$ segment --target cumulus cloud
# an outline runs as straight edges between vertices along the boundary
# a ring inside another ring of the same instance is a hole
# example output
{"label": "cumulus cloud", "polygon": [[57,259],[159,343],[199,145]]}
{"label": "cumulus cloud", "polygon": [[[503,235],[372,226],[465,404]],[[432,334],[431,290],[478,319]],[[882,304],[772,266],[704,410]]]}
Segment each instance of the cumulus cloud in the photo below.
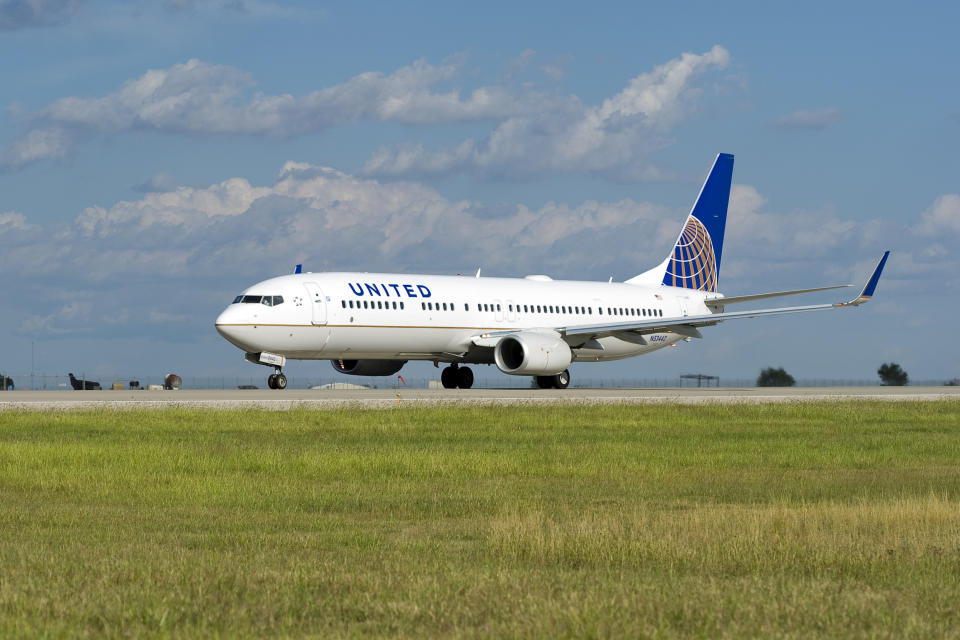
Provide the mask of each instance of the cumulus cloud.
{"label": "cumulus cloud", "polygon": [[14,212],[4,212],[0,214],[0,235],[6,232],[19,231],[24,231],[30,229],[25,217],[22,213]]}
{"label": "cumulus cloud", "polygon": [[361,120],[429,126],[440,124],[490,121],[495,127],[484,140],[467,139],[448,149],[428,150],[416,145],[374,151],[365,166],[366,175],[400,177],[468,170],[515,176],[552,171],[613,171],[632,178],[656,179],[658,174],[645,157],[667,143],[666,133],[694,109],[701,90],[697,79],[705,73],[728,66],[730,54],[719,45],[702,54],[686,53],[630,80],[624,90],[594,106],[584,105],[576,95],[562,95],[552,91],[539,91],[530,83],[513,84],[511,77],[527,68],[535,53],[526,50],[509,65],[503,82],[467,90],[456,87],[460,66],[455,61],[437,65],[420,60],[387,74],[376,71],[359,74],[343,83],[301,95],[259,93],[250,74],[231,66],[211,64],[195,59],[163,69],[154,69],[122,84],[116,91],[97,97],[67,97],[56,100],[32,115],[23,115],[31,129],[0,154],[0,168],[19,169],[31,163],[64,156],[74,143],[94,135],[114,135],[137,130],[186,135],[252,135],[284,138],[318,132]]}
{"label": "cumulus cloud", "polygon": [[171,175],[164,173],[157,173],[145,182],[133,187],[134,190],[143,193],[152,193],[173,191],[176,187],[176,183]]}
{"label": "cumulus cloud", "polygon": [[8,31],[53,25],[62,22],[75,12],[84,2],[84,0],[1,0],[0,5],[0,31]]}
{"label": "cumulus cloud", "polygon": [[657,173],[644,161],[647,154],[665,144],[663,135],[693,109],[702,90],[695,83],[706,71],[725,68],[729,64],[730,53],[717,45],[703,54],[686,53],[632,79],[622,91],[598,105],[586,106],[575,96],[540,96],[537,108],[513,114],[502,120],[485,140],[468,139],[451,148],[429,151],[418,145],[378,149],[363,167],[366,174],[380,176],[420,175],[471,170],[508,175],[534,174],[549,171],[607,171],[613,169],[636,178],[653,178]]}
{"label": "cumulus cloud", "polygon": [[23,137],[13,143],[10,148],[0,151],[0,168],[13,169],[19,169],[26,165],[42,160],[62,158],[66,155],[68,146],[66,134],[59,128],[51,129],[36,129],[29,132]]}
{"label": "cumulus cloud", "polygon": [[929,208],[922,213],[919,224],[915,227],[915,231],[923,235],[941,236],[945,233],[960,235],[960,194],[946,194],[938,197]]}
{"label": "cumulus cloud", "polygon": [[[18,318],[12,306],[7,315],[23,333],[57,336],[75,333],[136,335],[144,321],[160,331],[206,331],[213,315],[238,292],[233,290],[303,263],[306,270],[399,271],[437,273],[473,273],[478,266],[491,275],[515,276],[542,272],[560,278],[624,280],[655,265],[670,250],[687,210],[628,199],[614,202],[548,203],[535,209],[519,204],[487,204],[447,198],[423,184],[407,181],[384,182],[348,174],[332,168],[288,162],[270,185],[255,185],[240,177],[203,187],[184,187],[81,211],[70,224],[35,225],[16,212],[0,213],[0,269],[17,289],[42,292]],[[763,194],[749,185],[733,186],[721,282],[736,282],[734,293],[810,284],[796,275],[830,276],[827,282],[853,281],[863,275],[849,271],[850,259],[839,274],[823,272],[824,255],[835,255],[838,248],[863,255],[864,263],[872,261],[879,242],[862,240],[871,223],[847,220],[827,212],[770,212]],[[915,247],[918,274],[941,270],[944,255],[924,255]]]}
{"label": "cumulus cloud", "polygon": [[34,128],[2,154],[4,166],[18,168],[35,161],[65,155],[70,132],[75,134],[118,133],[137,129],[179,134],[238,134],[288,137],[322,130],[363,119],[410,124],[428,124],[460,122],[506,117],[522,109],[523,100],[500,86],[483,86],[463,95],[459,89],[442,90],[437,87],[454,79],[458,69],[456,64],[433,65],[421,60],[388,74],[374,71],[357,75],[346,82],[296,97],[288,94],[268,95],[256,91],[252,76],[231,66],[210,64],[195,59],[164,69],[152,70],[123,84],[117,91],[98,98],[69,97],[56,100],[33,116]]}
{"label": "cumulus cloud", "polygon": [[816,110],[798,110],[775,119],[770,125],[776,128],[790,130],[820,130],[828,128],[839,123],[844,115],[840,109],[830,107]]}

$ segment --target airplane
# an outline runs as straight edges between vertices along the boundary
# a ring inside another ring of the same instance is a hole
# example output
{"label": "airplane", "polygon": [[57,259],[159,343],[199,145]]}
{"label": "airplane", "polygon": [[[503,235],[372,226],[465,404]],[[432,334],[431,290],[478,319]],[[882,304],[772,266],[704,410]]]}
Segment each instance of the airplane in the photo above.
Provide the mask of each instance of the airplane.
{"label": "airplane", "polygon": [[872,297],[890,252],[886,250],[859,296],[845,302],[742,311],[726,311],[726,306],[772,298],[849,287],[840,285],[727,297],[717,290],[734,160],[733,154],[718,154],[672,250],[658,266],[620,283],[554,280],[545,275],[505,278],[477,277],[354,272],[304,273],[299,264],[295,273],[265,280],[246,289],[216,318],[215,329],[228,341],[245,352],[247,361],[274,368],[267,385],[272,389],[286,389],[287,381],[282,369],[288,359],[327,359],[343,375],[393,376],[410,360],[448,363],[440,375],[443,388],[470,388],[475,378],[469,364],[493,364],[506,375],[533,376],[539,388],[566,389],[570,383],[569,365],[573,362],[601,362],[643,355],[686,339],[702,338],[701,329],[726,321],[860,306]]}

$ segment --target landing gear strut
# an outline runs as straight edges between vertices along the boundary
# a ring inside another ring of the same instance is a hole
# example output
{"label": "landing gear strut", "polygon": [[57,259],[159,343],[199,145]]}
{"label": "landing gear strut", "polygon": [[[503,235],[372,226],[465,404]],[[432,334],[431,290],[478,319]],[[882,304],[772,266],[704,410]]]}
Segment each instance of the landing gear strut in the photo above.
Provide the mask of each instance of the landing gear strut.
{"label": "landing gear strut", "polygon": [[281,368],[279,366],[275,368],[276,372],[268,377],[268,387],[271,389],[278,389],[282,390],[286,388],[287,384],[287,378],[282,372]]}
{"label": "landing gear strut", "polygon": [[541,376],[537,376],[535,377],[537,385],[540,389],[549,389],[553,388],[558,389],[565,389],[569,386],[570,380],[569,370],[565,370],[557,375]]}
{"label": "landing gear strut", "polygon": [[474,376],[472,370],[468,367],[461,367],[456,364],[452,364],[441,371],[441,380],[442,386],[446,389],[451,389],[456,388],[467,389],[471,388],[474,381]]}

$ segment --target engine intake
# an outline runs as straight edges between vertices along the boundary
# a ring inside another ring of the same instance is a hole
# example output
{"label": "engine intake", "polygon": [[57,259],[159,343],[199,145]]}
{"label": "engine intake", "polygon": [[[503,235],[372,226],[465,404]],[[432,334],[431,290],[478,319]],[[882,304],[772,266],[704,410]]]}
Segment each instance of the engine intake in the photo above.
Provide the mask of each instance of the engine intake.
{"label": "engine intake", "polygon": [[370,359],[368,360],[331,360],[331,364],[335,370],[341,373],[349,375],[370,376],[388,376],[397,373],[404,365],[408,361],[404,360],[378,360]]}
{"label": "engine intake", "polygon": [[568,368],[572,360],[572,353],[568,344],[555,332],[542,332],[524,331],[502,338],[497,344],[494,351],[495,362],[502,372],[512,375],[552,375],[560,373]]}

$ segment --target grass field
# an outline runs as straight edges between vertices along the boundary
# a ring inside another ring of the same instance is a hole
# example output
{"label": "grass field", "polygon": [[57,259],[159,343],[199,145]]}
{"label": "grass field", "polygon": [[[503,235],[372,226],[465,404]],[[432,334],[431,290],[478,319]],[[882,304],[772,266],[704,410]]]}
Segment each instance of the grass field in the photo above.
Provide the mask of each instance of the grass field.
{"label": "grass field", "polygon": [[0,636],[509,636],[628,637],[717,636],[927,637],[960,636],[960,402],[946,402],[451,408],[362,411],[196,411],[0,413]]}

